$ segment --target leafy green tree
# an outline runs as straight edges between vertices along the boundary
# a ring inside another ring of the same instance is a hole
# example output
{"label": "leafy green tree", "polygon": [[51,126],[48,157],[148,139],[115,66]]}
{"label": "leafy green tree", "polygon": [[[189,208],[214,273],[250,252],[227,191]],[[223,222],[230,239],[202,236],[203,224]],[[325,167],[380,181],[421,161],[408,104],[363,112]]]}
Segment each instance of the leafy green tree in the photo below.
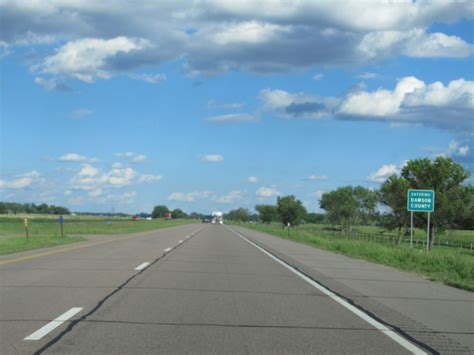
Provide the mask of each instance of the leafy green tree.
{"label": "leafy green tree", "polygon": [[184,213],[181,209],[177,208],[178,209],[174,209],[171,213],[172,213],[172,218],[175,219],[183,219],[188,217],[185,212]]}
{"label": "leafy green tree", "polygon": [[462,192],[460,197],[462,201],[462,209],[461,211],[455,220],[453,227],[459,229],[474,230],[474,185],[470,184],[465,186]]}
{"label": "leafy green tree", "polygon": [[234,221],[246,222],[250,220],[251,220],[252,216],[249,210],[248,210],[244,208],[239,208],[230,211],[226,214],[224,215],[224,219],[226,219]]}
{"label": "leafy green tree", "polygon": [[322,224],[325,222],[326,216],[325,214],[321,213],[308,213],[307,216],[306,222],[316,224]]}
{"label": "leafy green tree", "polygon": [[277,211],[280,221],[286,226],[289,222],[292,227],[299,224],[306,219],[307,212],[301,201],[297,200],[294,195],[289,195],[291,196],[278,197],[277,202]]}
{"label": "leafy green tree", "polygon": [[278,217],[277,206],[271,205],[256,205],[255,208],[256,209],[258,213],[259,219],[262,223],[266,223],[268,224],[273,221],[276,221]]}
{"label": "leafy green tree", "polygon": [[[456,219],[463,211],[465,203],[462,198],[465,191],[465,187],[462,183],[471,175],[461,165],[455,162],[450,158],[438,157],[434,160],[426,159],[418,159],[409,161],[402,169],[401,176],[409,182],[411,188],[418,189],[430,189],[435,191],[435,209],[431,216],[431,220],[429,232],[429,249],[432,249],[435,239],[436,232],[440,231],[453,224]],[[417,213],[416,216],[424,221],[427,220],[426,214]]]}
{"label": "leafy green tree", "polygon": [[203,219],[204,217],[204,215],[200,213],[194,212],[193,211],[190,215],[190,218],[193,219]]}
{"label": "leafy green tree", "polygon": [[352,197],[353,191],[352,186],[347,186],[345,187],[341,187],[333,191],[327,192],[322,195],[320,202],[320,207],[326,211],[329,222],[333,224],[338,224],[341,226],[341,230],[344,234],[346,227],[350,225],[352,216],[355,214],[358,207],[356,200]]}
{"label": "leafy green tree", "polygon": [[158,205],[154,207],[152,214],[152,218],[165,218],[166,216],[166,214],[170,212],[169,210],[166,206],[162,205]]}
{"label": "leafy green tree", "polygon": [[409,181],[396,175],[392,175],[383,183],[380,189],[380,202],[390,208],[390,212],[388,214],[388,218],[385,218],[383,224],[388,230],[398,228],[398,239],[397,244],[400,245],[403,237],[403,229],[408,227],[410,219],[410,212],[407,211],[407,191],[410,186]]}
{"label": "leafy green tree", "polygon": [[363,220],[368,221],[375,215],[375,209],[377,204],[378,198],[377,192],[368,189],[361,186],[354,187],[350,186],[345,186],[330,192],[324,193],[320,201],[320,207],[327,211],[327,217],[330,222],[341,226],[341,232],[343,233],[348,229],[350,234],[352,231],[352,225],[359,223]]}

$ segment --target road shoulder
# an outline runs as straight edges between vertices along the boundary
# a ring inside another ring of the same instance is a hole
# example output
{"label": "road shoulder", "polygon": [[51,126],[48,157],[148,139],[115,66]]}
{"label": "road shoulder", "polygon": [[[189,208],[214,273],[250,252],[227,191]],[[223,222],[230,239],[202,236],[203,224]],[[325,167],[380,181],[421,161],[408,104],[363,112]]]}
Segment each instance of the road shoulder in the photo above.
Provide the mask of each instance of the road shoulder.
{"label": "road shoulder", "polygon": [[473,313],[474,299],[472,293],[433,282],[425,278],[385,266],[318,249],[313,247],[241,227],[233,226],[231,228],[240,232],[246,237],[293,266],[359,307],[374,315],[387,324],[442,353],[470,353],[474,348],[474,317]]}

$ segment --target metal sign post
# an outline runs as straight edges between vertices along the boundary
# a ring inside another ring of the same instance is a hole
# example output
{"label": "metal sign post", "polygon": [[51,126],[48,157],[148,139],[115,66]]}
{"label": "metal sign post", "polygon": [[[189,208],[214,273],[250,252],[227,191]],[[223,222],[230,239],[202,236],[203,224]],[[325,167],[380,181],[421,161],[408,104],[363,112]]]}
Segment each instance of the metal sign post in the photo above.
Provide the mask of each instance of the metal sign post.
{"label": "metal sign post", "polygon": [[64,237],[63,225],[64,219],[62,215],[59,217],[60,229],[61,233],[61,237]]}
{"label": "metal sign post", "polygon": [[410,246],[412,249],[413,245],[413,211],[411,211],[411,219],[410,236]]}
{"label": "metal sign post", "polygon": [[427,251],[431,250],[429,248],[429,238],[430,222],[430,212],[428,212],[427,225]]}
{"label": "metal sign post", "polygon": [[26,218],[24,218],[25,233],[27,241],[29,241],[29,236],[28,223],[28,219]]}

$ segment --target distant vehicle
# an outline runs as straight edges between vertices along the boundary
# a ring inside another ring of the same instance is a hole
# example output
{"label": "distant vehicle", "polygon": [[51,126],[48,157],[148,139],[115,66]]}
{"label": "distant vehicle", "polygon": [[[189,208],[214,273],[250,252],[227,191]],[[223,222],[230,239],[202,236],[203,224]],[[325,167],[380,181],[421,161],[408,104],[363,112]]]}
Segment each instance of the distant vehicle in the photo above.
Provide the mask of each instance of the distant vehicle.
{"label": "distant vehicle", "polygon": [[210,219],[206,218],[203,218],[202,221],[202,223],[210,223]]}
{"label": "distant vehicle", "polygon": [[133,216],[131,220],[133,221],[137,221],[141,218],[138,216]]}
{"label": "distant vehicle", "polygon": [[212,213],[212,223],[215,224],[223,224],[223,213],[219,211],[216,211]]}

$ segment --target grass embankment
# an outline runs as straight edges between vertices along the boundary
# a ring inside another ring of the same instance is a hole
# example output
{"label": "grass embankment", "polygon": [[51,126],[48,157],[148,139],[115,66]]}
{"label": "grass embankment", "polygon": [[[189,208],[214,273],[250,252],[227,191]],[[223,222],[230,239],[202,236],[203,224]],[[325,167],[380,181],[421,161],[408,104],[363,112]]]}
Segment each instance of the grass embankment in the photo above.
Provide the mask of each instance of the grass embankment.
{"label": "grass embankment", "polygon": [[429,252],[419,249],[412,249],[407,246],[386,245],[375,242],[357,239],[351,239],[334,235],[317,234],[301,230],[292,230],[289,237],[286,230],[280,227],[260,225],[245,224],[244,227],[271,234],[283,238],[307,244],[319,248],[336,252],[353,257],[359,258],[394,267],[406,271],[414,272],[428,276],[431,280],[440,281],[448,285],[474,292],[474,257],[470,251],[444,248],[435,249]]}
{"label": "grass embankment", "polygon": [[0,217],[0,255],[10,253],[76,242],[84,240],[81,235],[100,234],[124,234],[147,231],[163,228],[188,224],[193,220],[175,220],[167,221],[163,219],[143,220],[133,221],[129,218],[113,218],[89,216],[64,216],[64,225],[63,223],[65,237],[60,236],[60,226],[58,216],[33,215],[28,216],[29,226],[29,241],[26,241],[23,219],[27,216],[20,215],[12,216],[9,215]]}
{"label": "grass embankment", "polygon": [[[436,245],[439,241],[442,245],[447,242],[457,244],[463,243],[466,246],[474,242],[474,231],[470,230],[448,230],[436,233]],[[376,235],[398,238],[397,230],[387,230],[381,227],[375,226],[353,226],[353,233]],[[298,229],[312,231],[319,230],[323,231],[328,229],[332,229],[336,230],[340,228],[339,226],[335,226],[319,224],[307,224],[296,227]],[[426,229],[414,228],[413,233],[414,240],[426,240]],[[404,236],[405,241],[409,240],[409,236]]]}

